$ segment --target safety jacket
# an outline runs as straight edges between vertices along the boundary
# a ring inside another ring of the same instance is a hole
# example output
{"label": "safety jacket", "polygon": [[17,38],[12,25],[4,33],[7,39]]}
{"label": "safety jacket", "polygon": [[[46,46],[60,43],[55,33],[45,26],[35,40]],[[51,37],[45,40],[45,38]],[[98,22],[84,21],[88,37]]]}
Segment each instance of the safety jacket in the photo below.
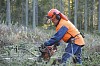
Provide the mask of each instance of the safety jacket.
{"label": "safety jacket", "polygon": [[65,26],[68,30],[65,34],[62,39],[64,42],[68,42],[69,39],[73,37],[74,39],[75,37],[75,44],[82,45],[86,44],[84,42],[84,40],[82,36],[78,30],[69,20],[67,21],[63,19],[62,18],[56,28],[56,32],[57,31],[63,26]]}
{"label": "safety jacket", "polygon": [[50,46],[60,41],[61,40],[63,40],[65,42],[69,42],[70,38],[73,38],[71,37],[75,38],[75,42],[74,43],[78,45],[83,46],[85,44],[84,40],[82,36],[78,30],[69,20],[65,20],[61,18],[58,25],[56,27],[56,32],[53,37],[49,38],[51,39],[49,40],[44,43],[46,46]]}

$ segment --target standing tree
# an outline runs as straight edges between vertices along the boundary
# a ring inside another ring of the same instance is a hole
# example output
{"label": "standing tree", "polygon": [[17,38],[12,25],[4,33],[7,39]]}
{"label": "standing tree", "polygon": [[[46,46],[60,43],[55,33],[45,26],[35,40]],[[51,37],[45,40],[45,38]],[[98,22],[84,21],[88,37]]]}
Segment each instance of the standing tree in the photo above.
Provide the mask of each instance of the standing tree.
{"label": "standing tree", "polygon": [[100,0],[99,1],[99,17],[98,26],[98,30],[100,33]]}
{"label": "standing tree", "polygon": [[35,18],[36,16],[35,21],[36,25],[38,25],[38,0],[36,0],[35,7]]}
{"label": "standing tree", "polygon": [[25,15],[25,0],[22,0],[22,8],[21,6],[22,10],[22,14],[21,18],[22,20],[22,24],[25,25],[24,21],[25,23],[25,17],[24,19]]}
{"label": "standing tree", "polygon": [[10,0],[7,0],[7,5],[6,16],[6,21],[7,25],[11,25],[11,18],[10,7]]}
{"label": "standing tree", "polygon": [[77,10],[78,4],[78,0],[75,0],[75,4],[74,11],[75,9],[74,16],[74,23],[77,28]]}
{"label": "standing tree", "polygon": [[72,22],[73,24],[74,22],[74,0],[70,0],[70,13],[71,11],[70,15],[71,13],[70,19]]}
{"label": "standing tree", "polygon": [[85,12],[83,13],[85,13],[84,17],[85,21],[84,27],[86,32],[87,32],[87,0],[85,0]]}
{"label": "standing tree", "polygon": [[35,7],[36,0],[33,0],[33,27],[32,25],[33,29],[36,27],[35,20],[35,12],[36,14],[35,9],[36,5]]}
{"label": "standing tree", "polygon": [[90,18],[90,32],[93,32],[93,17],[94,13],[93,15],[94,9],[94,0],[92,0],[90,8],[90,14],[89,12]]}
{"label": "standing tree", "polygon": [[62,6],[63,4],[62,5],[62,0],[60,0],[60,11],[63,12]]}
{"label": "standing tree", "polygon": [[71,17],[70,6],[70,0],[68,0],[68,17],[70,18]]}
{"label": "standing tree", "polygon": [[25,25],[27,28],[28,24],[28,0],[26,0],[26,23]]}

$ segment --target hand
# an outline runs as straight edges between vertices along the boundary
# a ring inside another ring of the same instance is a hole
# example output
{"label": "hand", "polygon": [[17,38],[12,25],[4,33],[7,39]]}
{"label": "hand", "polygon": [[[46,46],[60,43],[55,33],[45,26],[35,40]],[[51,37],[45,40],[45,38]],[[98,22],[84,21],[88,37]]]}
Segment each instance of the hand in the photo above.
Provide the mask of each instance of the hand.
{"label": "hand", "polygon": [[43,43],[39,48],[39,51],[42,53],[46,47]]}
{"label": "hand", "polygon": [[57,50],[57,46],[53,46],[53,50]]}
{"label": "hand", "polygon": [[46,48],[46,47],[43,43],[41,46],[42,49]]}
{"label": "hand", "polygon": [[60,45],[60,42],[58,42],[53,45],[58,46]]}

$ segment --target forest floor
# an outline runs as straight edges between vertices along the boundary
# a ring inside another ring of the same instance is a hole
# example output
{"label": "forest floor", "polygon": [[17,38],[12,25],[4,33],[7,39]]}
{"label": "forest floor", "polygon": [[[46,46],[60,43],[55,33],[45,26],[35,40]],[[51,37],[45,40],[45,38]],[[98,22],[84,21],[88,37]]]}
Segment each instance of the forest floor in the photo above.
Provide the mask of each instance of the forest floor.
{"label": "forest floor", "polygon": [[[62,45],[58,47],[58,50],[57,51],[51,59],[50,62],[49,61],[46,65],[45,61],[41,61],[40,63],[36,61],[38,56],[41,54],[38,51],[38,47],[51,37],[55,32],[55,31],[51,29],[52,30],[48,30],[41,28],[37,28],[33,30],[33,29],[28,28],[21,26],[13,25],[15,26],[9,26],[9,27],[3,24],[0,24],[0,66],[51,66],[52,61],[56,58],[61,57],[64,51],[65,45],[67,45],[66,43],[62,43]],[[86,32],[84,33],[85,37],[85,45],[82,50],[82,60],[83,66],[100,66],[100,36],[96,34],[90,33],[86,33]],[[69,66],[73,66],[72,62],[70,59],[67,64]]]}

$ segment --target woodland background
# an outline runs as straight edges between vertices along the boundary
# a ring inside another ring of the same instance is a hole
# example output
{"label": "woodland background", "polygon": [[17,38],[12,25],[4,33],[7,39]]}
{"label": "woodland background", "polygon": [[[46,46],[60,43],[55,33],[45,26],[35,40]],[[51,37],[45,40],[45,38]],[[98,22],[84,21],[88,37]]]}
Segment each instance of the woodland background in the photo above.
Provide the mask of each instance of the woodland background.
{"label": "woodland background", "polygon": [[[100,66],[100,26],[100,0],[0,0],[0,66],[51,66],[51,62],[52,62],[54,58],[61,56],[63,51],[66,44],[64,43],[61,44],[63,45],[59,47],[58,51],[53,57],[50,62],[46,64],[44,61],[40,62],[40,63],[36,61],[36,57],[40,54],[38,51],[38,46],[42,44],[52,36],[55,32],[54,27],[52,23],[48,24],[46,24],[47,20],[46,16],[48,11],[53,8],[55,8],[59,10],[67,16],[68,16],[69,20],[85,35],[85,39],[84,37],[86,43],[85,47],[83,49],[82,58],[83,66]],[[68,65],[69,66],[74,66],[72,65],[71,60],[67,63]]]}

